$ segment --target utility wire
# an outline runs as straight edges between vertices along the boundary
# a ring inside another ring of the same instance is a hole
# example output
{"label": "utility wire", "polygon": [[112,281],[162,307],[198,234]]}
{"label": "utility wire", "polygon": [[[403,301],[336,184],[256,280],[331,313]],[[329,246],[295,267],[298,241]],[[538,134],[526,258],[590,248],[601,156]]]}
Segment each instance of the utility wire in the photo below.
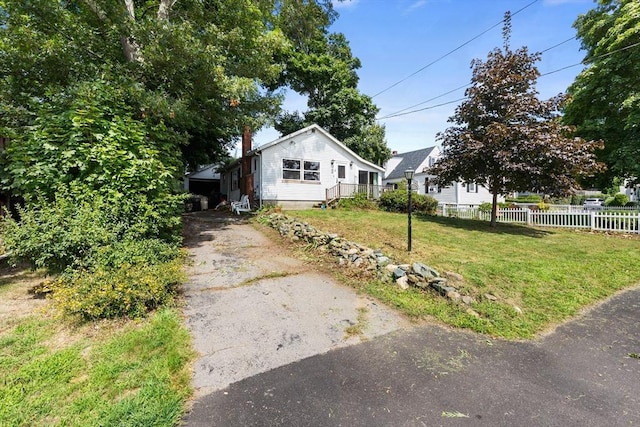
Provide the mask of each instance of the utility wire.
{"label": "utility wire", "polygon": [[[382,120],[393,117],[396,117],[398,114],[422,105],[435,100],[464,88],[471,86],[471,82],[446,92],[429,99],[405,108],[394,112],[382,117],[376,119],[378,120]],[[539,53],[544,53],[549,51],[562,45],[570,41],[575,39],[577,37],[571,37],[544,50]],[[581,64],[574,64],[561,69],[557,70],[541,75],[542,76],[550,74],[561,71],[565,69],[574,67]],[[420,109],[415,111],[421,111]]]}
{"label": "utility wire", "polygon": [[[419,73],[429,67],[433,65],[477,39],[486,33],[498,26],[504,23],[504,19],[467,41],[433,61],[414,72],[406,77],[402,79],[373,95],[371,98],[374,98],[383,93],[395,87]],[[510,16],[514,16],[522,11],[526,9],[538,1],[539,0],[533,0],[531,2],[512,14]]]}
{"label": "utility wire", "polygon": [[[554,70],[540,75],[540,77],[546,76],[571,68],[582,65],[585,65],[598,59],[601,59],[619,52],[630,49],[637,46],[640,46],[640,42],[637,42],[630,45],[592,58],[588,61],[583,61]],[[405,111],[414,107],[408,107],[400,111],[375,119],[377,120],[381,120],[393,118],[423,111],[440,107],[468,99],[468,97],[464,97],[458,99],[431,106],[409,111]],[[467,86],[471,86],[468,84],[450,91],[414,106],[420,105],[443,96]],[[566,42],[566,41],[547,49],[543,52],[547,51]]]}

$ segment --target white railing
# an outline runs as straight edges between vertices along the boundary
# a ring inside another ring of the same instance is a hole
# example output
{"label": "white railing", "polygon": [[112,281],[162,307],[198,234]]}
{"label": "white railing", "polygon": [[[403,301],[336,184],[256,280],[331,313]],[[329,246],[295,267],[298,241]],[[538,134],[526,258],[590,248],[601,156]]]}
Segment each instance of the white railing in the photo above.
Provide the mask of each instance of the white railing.
{"label": "white railing", "polygon": [[[605,231],[632,233],[640,233],[640,213],[636,209],[632,210],[627,209],[618,211],[588,210],[583,209],[574,211],[566,210],[535,210],[523,208],[497,208],[497,222],[520,223],[535,226],[544,227],[577,228]],[[440,207],[438,211],[441,215],[465,219],[490,220],[490,212],[481,210],[476,207],[464,206],[449,206],[445,205]]]}

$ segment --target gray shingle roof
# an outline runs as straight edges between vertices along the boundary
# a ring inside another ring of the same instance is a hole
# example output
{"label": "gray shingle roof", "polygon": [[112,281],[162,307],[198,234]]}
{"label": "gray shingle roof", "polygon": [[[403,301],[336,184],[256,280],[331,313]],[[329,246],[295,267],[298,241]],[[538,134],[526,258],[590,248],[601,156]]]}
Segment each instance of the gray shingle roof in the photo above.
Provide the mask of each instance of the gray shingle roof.
{"label": "gray shingle roof", "polygon": [[435,148],[435,146],[423,149],[395,155],[391,158],[401,158],[401,160],[395,168],[391,171],[389,173],[385,179],[395,179],[404,177],[404,170],[411,169],[418,172],[417,169],[431,153]]}

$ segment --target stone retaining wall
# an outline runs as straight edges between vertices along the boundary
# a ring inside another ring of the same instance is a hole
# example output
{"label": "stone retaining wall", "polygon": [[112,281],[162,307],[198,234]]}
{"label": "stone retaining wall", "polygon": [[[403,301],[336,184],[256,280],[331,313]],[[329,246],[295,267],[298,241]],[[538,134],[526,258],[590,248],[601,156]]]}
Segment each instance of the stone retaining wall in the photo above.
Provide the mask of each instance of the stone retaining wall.
{"label": "stone retaining wall", "polygon": [[[453,272],[446,272],[442,274],[425,264],[417,262],[412,264],[396,264],[378,249],[372,249],[347,240],[333,233],[327,233],[320,231],[308,224],[278,213],[274,213],[261,216],[262,222],[279,231],[281,235],[295,242],[306,242],[321,250],[327,251],[338,258],[339,264],[347,267],[363,269],[376,274],[379,279],[391,282],[403,289],[407,289],[412,286],[422,289],[434,291],[452,301],[469,305],[475,302],[471,296],[462,295],[455,283],[461,283],[465,279],[460,275]],[[495,296],[487,294],[484,298],[491,301],[498,300]],[[469,307],[466,312],[473,315],[479,315]]]}

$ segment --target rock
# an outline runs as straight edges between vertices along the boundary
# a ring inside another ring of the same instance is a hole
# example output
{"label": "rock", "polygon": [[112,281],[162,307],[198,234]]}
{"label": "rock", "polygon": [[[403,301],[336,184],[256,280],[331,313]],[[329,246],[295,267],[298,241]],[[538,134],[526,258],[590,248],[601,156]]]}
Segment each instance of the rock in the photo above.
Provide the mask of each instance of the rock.
{"label": "rock", "polygon": [[393,272],[398,268],[398,266],[394,264],[387,264],[385,268],[388,271],[392,273]]}
{"label": "rock", "polygon": [[406,274],[407,279],[408,277],[408,282],[412,284],[418,283],[420,281],[420,277],[414,274]]}
{"label": "rock", "polygon": [[518,315],[522,315],[523,313],[521,308],[515,305],[511,306]]}
{"label": "rock", "polygon": [[433,283],[438,283],[445,284],[447,283],[447,279],[440,277],[431,277],[433,278],[429,278],[428,281],[430,284]]}
{"label": "rock", "polygon": [[390,260],[388,257],[384,256],[377,256],[376,259],[377,264],[381,266],[387,265],[388,264]]}
{"label": "rock", "polygon": [[448,279],[453,281],[460,282],[464,281],[464,277],[461,275],[457,273],[450,271],[446,271],[444,272],[443,272],[442,276]]}
{"label": "rock", "polygon": [[497,301],[498,298],[496,296],[486,293],[488,294],[484,294],[484,298],[490,301]]}
{"label": "rock", "polygon": [[461,295],[456,291],[449,291],[446,293],[446,297],[449,299],[453,301],[456,301],[460,299],[461,297]]}
{"label": "rock", "polygon": [[359,250],[355,248],[352,248],[347,251],[348,256],[349,255],[354,255],[359,253]]}
{"label": "rock", "polygon": [[475,301],[471,296],[464,295],[466,296],[462,296],[462,302],[467,305],[469,305],[476,302]]}
{"label": "rock", "polygon": [[394,279],[398,279],[398,278],[406,276],[406,271],[403,269],[399,267],[393,271],[393,275]]}
{"label": "rock", "polygon": [[405,290],[409,288],[408,279],[406,275],[396,279],[396,283],[401,289]]}
{"label": "rock", "polygon": [[353,266],[357,268],[361,266],[364,262],[364,260],[362,258],[358,257],[353,262]]}
{"label": "rock", "polygon": [[419,288],[421,289],[425,289],[429,287],[429,283],[424,281],[420,281],[413,284],[414,286]]}
{"label": "rock", "polygon": [[446,281],[445,283],[441,282],[429,282],[429,286],[435,290],[443,296],[446,296],[448,292],[456,291],[456,289],[448,286],[446,286]]}
{"label": "rock", "polygon": [[413,264],[412,268],[414,273],[424,278],[436,277],[440,276],[438,272],[435,270],[424,264],[417,262]]}

